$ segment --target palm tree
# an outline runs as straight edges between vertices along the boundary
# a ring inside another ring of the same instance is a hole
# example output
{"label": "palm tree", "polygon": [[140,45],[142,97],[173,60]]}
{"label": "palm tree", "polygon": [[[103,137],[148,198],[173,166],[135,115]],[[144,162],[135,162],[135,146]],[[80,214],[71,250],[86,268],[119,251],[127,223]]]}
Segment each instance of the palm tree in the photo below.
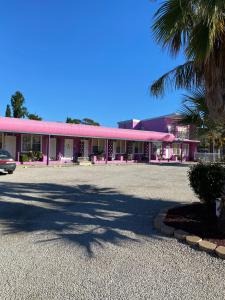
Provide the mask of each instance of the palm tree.
{"label": "palm tree", "polygon": [[217,122],[211,119],[209,115],[209,111],[205,99],[205,89],[201,88],[197,88],[199,89],[192,90],[190,94],[184,96],[182,103],[182,107],[180,111],[181,118],[179,123],[183,125],[194,125],[198,131],[198,135],[203,142],[209,144],[210,148],[210,152],[214,152],[214,147],[220,149],[224,146],[225,138],[224,140],[225,134],[225,122]]}
{"label": "palm tree", "polygon": [[225,20],[225,0],[165,0],[155,14],[155,20],[152,28],[156,40],[163,48],[167,48],[172,55],[176,56],[179,52],[184,51],[186,62],[169,71],[157,80],[151,86],[151,93],[156,96],[163,95],[166,88],[171,87],[177,89],[187,89],[203,86],[205,87],[205,97],[210,117],[221,121],[225,116]]}

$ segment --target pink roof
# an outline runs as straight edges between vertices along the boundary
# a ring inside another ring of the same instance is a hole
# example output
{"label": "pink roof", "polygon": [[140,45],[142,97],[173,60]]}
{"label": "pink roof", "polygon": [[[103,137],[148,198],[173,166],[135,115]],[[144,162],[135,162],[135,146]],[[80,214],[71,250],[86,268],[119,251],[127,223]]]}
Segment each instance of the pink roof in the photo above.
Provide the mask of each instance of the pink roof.
{"label": "pink roof", "polygon": [[119,139],[139,141],[166,141],[171,142],[175,140],[174,135],[166,133],[150,131],[146,131],[125,129],[113,128],[109,128],[98,126],[79,125],[75,124],[71,124],[56,122],[52,122],[40,121],[9,118],[0,117],[0,132],[26,133],[64,136],[91,137],[113,139]]}

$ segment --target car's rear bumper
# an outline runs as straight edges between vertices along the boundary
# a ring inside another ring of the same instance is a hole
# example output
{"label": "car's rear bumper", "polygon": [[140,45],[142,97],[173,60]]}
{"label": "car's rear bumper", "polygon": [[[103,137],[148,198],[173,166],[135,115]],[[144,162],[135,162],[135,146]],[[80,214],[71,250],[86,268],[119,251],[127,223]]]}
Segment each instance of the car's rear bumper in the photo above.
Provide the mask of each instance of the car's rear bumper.
{"label": "car's rear bumper", "polygon": [[0,164],[0,172],[5,172],[14,171],[16,168],[16,163],[10,163],[8,164]]}

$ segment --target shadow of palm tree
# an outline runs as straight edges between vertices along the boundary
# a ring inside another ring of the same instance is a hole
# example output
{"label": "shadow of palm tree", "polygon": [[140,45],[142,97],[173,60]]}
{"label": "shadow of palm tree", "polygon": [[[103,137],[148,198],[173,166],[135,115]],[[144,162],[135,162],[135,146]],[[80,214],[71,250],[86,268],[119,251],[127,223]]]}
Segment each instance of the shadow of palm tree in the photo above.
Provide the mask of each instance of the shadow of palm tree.
{"label": "shadow of palm tree", "polygon": [[158,238],[151,225],[154,217],[159,210],[175,203],[176,202],[157,199],[146,199],[121,193],[114,189],[108,188],[101,188],[91,185],[82,185],[70,186],[57,184],[43,183],[36,184],[30,183],[0,183],[1,197],[0,204],[1,208],[0,213],[0,219],[1,229],[4,234],[10,234],[22,232],[31,232],[46,231],[54,233],[55,238],[41,241],[45,242],[59,239],[76,244],[85,249],[88,255],[93,256],[93,246],[98,245],[102,247],[107,243],[111,243],[121,245],[123,241],[139,242],[140,237],[150,237]]}

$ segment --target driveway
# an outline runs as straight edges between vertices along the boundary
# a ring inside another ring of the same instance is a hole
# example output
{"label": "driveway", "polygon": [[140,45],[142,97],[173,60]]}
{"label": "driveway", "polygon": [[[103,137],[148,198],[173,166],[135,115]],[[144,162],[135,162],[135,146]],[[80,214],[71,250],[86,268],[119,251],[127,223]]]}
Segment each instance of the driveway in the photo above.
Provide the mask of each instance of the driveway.
{"label": "driveway", "polygon": [[161,209],[182,202],[197,201],[187,184],[187,167],[135,165],[129,166],[115,166],[27,168],[18,168],[14,175],[0,176],[0,281],[1,299],[119,299],[224,299],[225,285],[225,262],[203,252],[199,252],[173,239],[162,237],[152,227],[153,218]]}

